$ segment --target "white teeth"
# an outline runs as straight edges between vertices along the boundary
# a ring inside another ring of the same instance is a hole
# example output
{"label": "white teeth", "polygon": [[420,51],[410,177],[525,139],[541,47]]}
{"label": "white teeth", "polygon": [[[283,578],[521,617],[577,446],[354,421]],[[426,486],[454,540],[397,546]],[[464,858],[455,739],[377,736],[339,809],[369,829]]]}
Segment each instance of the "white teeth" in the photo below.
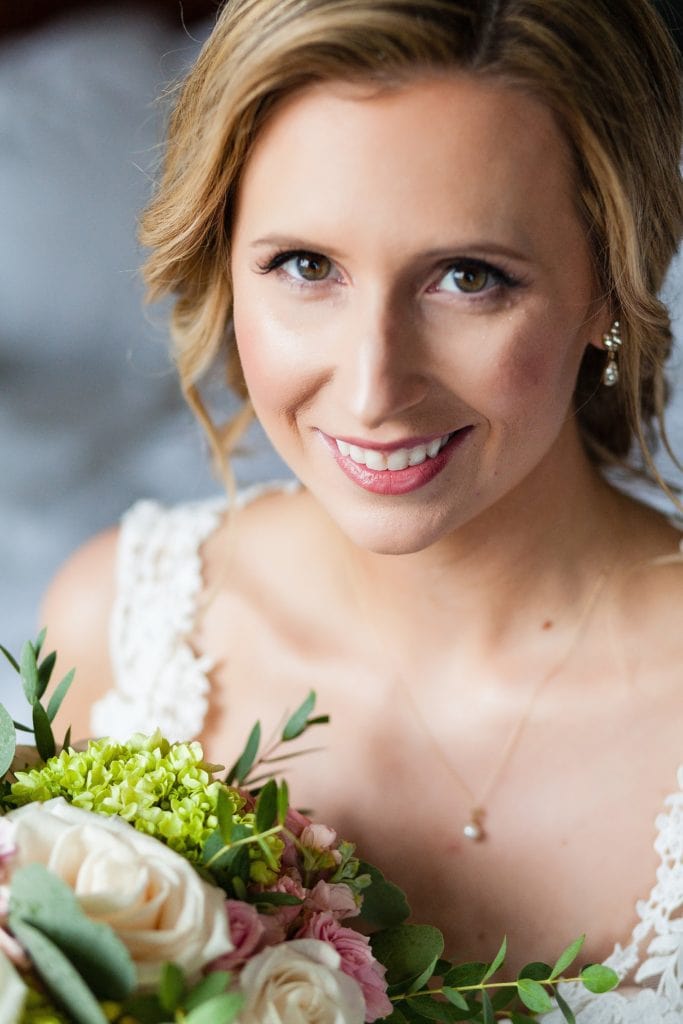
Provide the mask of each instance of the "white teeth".
{"label": "white teeth", "polygon": [[408,451],[405,449],[399,449],[390,453],[387,458],[387,469],[394,471],[401,470],[407,468],[409,461]]}
{"label": "white teeth", "polygon": [[365,451],[365,463],[368,468],[378,471],[382,471],[387,469],[387,457],[380,451],[371,449]]}
{"label": "white teeth", "polygon": [[427,447],[422,445],[423,446],[418,446],[410,450],[408,454],[408,461],[410,466],[415,466],[420,464],[426,460],[427,456]]}
{"label": "white teeth", "polygon": [[385,455],[382,451],[375,449],[367,449],[336,439],[336,443],[339,451],[342,456],[351,458],[355,462],[375,471],[399,471],[411,466],[419,465],[429,458],[434,458],[450,439],[453,434],[447,434],[425,445],[418,445],[410,449],[403,448],[395,450]]}

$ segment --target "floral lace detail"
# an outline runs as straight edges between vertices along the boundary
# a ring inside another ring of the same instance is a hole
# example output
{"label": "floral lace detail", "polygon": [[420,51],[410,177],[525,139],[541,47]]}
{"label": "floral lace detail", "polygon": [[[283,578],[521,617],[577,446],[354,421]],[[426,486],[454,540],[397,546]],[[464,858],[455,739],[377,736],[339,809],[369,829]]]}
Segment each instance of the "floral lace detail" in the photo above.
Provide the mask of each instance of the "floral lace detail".
{"label": "floral lace detail", "polygon": [[[208,707],[210,658],[194,654],[189,642],[203,585],[201,547],[226,512],[227,500],[223,497],[166,508],[153,501],[139,502],[124,516],[119,543],[117,593],[111,624],[111,654],[117,686],[92,708],[92,734],[124,739],[134,731],[150,731],[158,726],[169,739],[187,739],[201,734]],[[638,922],[626,947],[617,944],[607,962],[625,983],[616,992],[594,996],[576,984],[561,987],[576,1014],[577,1024],[681,1024],[683,1020],[683,765],[678,774],[679,790],[665,799],[665,811],[657,817],[655,849],[662,859],[650,897],[637,903]],[[258,485],[239,493],[236,503],[240,508],[270,490],[295,490],[297,482]],[[543,1016],[543,1024],[561,1024],[564,1020],[559,1010]]]}
{"label": "floral lace detail", "polygon": [[[118,548],[117,591],[110,626],[110,652],[116,686],[93,706],[91,720],[92,733],[126,740],[134,731],[152,732],[157,726],[169,740],[194,738],[201,733],[208,708],[210,686],[208,675],[214,665],[208,657],[196,655],[189,642],[203,585],[201,545],[218,526],[229,505],[226,498],[222,497],[166,508],[154,501],[139,501],[123,517]],[[295,485],[277,483],[251,487],[239,492],[235,504],[240,508],[268,491],[289,489]]]}
{"label": "floral lace detail", "polygon": [[[656,818],[657,837],[654,846],[661,859],[654,885],[648,899],[637,902],[636,909],[639,920],[633,931],[630,943],[625,948],[618,944],[606,962],[627,984],[611,994],[594,996],[577,986],[563,986],[563,991],[577,1015],[577,1024],[682,1024],[683,1011],[683,765],[678,772],[679,790],[665,799],[665,811]],[[565,1018],[557,1011],[543,1017],[544,1024],[560,1024]]]}

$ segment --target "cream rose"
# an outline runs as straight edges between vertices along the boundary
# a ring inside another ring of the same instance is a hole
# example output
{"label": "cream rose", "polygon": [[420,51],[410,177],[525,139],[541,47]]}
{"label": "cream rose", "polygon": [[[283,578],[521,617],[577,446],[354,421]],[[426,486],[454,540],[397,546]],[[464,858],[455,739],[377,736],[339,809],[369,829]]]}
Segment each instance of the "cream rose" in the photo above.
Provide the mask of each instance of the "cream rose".
{"label": "cream rose", "polygon": [[27,864],[40,863],[70,886],[89,918],[110,925],[129,951],[137,969],[139,982],[143,987],[157,982],[163,962],[173,961],[190,974],[196,974],[201,967],[232,949],[223,892],[202,880],[189,862],[159,841],[140,832],[121,819],[79,809],[59,798],[43,803],[29,804],[5,815],[15,827],[13,839],[17,852],[5,866],[6,875]]}
{"label": "cream rose", "polygon": [[245,1005],[239,1016],[239,1024],[363,1024],[365,1012],[363,995],[357,983],[339,970],[340,955],[326,943],[312,939],[300,939],[265,949],[249,961],[240,974],[240,986],[245,996]]}
{"label": "cream rose", "polygon": [[15,1024],[20,1018],[28,989],[21,980],[11,963],[0,949],[0,1024]]}

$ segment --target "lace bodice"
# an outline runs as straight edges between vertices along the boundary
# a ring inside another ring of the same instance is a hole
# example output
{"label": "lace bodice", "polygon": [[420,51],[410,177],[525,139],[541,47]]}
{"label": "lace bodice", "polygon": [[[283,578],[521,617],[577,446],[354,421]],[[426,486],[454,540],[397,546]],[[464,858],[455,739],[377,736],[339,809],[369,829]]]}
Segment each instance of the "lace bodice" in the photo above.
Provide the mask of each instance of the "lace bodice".
{"label": "lace bodice", "polygon": [[[227,507],[225,497],[165,508],[150,500],[136,504],[123,518],[118,551],[117,591],[111,623],[111,652],[116,686],[93,707],[92,732],[126,739],[133,731],[148,731],[157,726],[171,739],[199,736],[208,709],[210,659],[194,654],[189,641],[202,588],[201,545],[217,527]],[[577,987],[566,993],[573,1008],[578,1009],[577,1024],[681,1024],[683,1020],[683,765],[678,772],[678,789],[666,799],[662,813],[657,817],[655,848],[661,860],[650,896],[639,901],[634,911],[638,921],[627,946],[617,945],[607,962],[625,982],[617,992],[595,997]],[[261,485],[240,492],[236,501],[241,507],[267,490],[295,488],[296,483]],[[563,1019],[559,1011],[544,1016],[544,1024],[559,1024]]]}

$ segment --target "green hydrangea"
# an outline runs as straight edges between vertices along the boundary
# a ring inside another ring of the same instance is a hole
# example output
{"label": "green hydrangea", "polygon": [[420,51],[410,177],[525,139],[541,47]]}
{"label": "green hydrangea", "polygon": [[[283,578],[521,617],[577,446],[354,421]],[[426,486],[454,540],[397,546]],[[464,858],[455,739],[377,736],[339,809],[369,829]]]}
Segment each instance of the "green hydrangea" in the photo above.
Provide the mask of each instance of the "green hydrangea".
{"label": "green hydrangea", "polygon": [[191,861],[198,861],[205,841],[217,827],[216,806],[219,789],[226,789],[231,803],[233,818],[237,823],[245,819],[239,815],[245,803],[239,792],[212,778],[216,767],[205,763],[200,743],[168,743],[157,730],[152,736],[137,734],[124,744],[108,739],[91,741],[83,752],[68,748],[39,767],[28,771],[18,771],[11,789],[11,800],[15,806],[62,797],[74,805],[89,811],[120,816],[141,831],[161,840]]}

